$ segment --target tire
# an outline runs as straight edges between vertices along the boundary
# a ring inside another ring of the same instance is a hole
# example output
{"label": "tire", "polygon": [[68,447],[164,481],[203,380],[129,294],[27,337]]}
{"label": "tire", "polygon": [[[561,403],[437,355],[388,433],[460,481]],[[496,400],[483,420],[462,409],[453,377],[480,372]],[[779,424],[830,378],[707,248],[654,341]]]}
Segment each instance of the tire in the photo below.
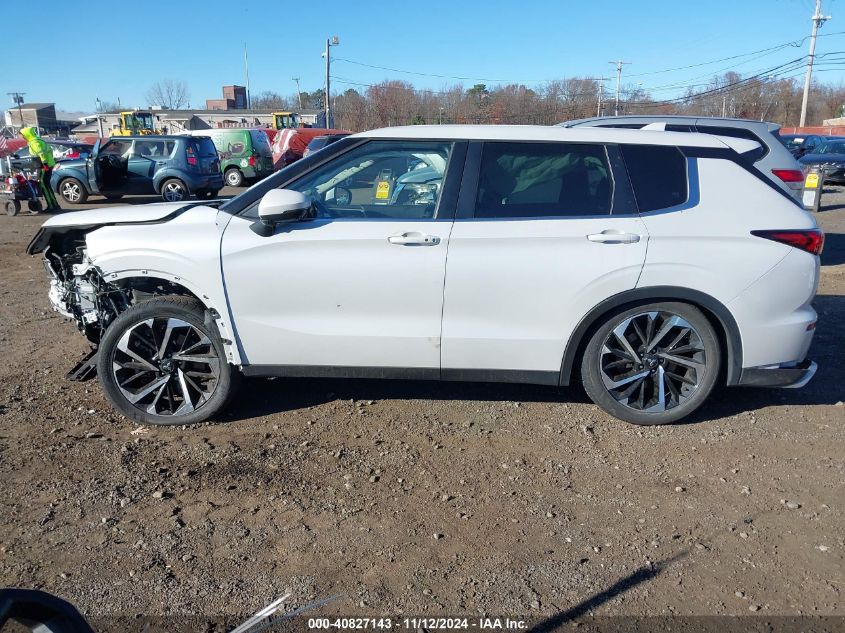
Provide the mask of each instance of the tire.
{"label": "tire", "polygon": [[208,200],[216,198],[219,192],[218,190],[199,190],[195,192],[196,199],[208,199]]}
{"label": "tire", "polygon": [[160,193],[165,202],[177,202],[189,199],[190,194],[186,186],[181,180],[175,178],[171,178],[164,181],[161,186]]}
{"label": "tire", "polygon": [[245,180],[243,174],[239,169],[235,168],[230,168],[225,171],[224,177],[225,185],[233,187],[239,187],[243,186]]}
{"label": "tire", "polygon": [[27,204],[28,209],[31,214],[38,214],[42,209],[42,205],[40,200],[30,200]]}
{"label": "tire", "polygon": [[[136,304],[124,312],[109,326],[100,342],[98,354],[97,372],[106,396],[118,411],[129,418],[145,424],[161,425],[192,424],[212,419],[222,411],[236,390],[240,376],[236,368],[227,362],[222,341],[212,320],[206,323],[204,306],[194,299],[177,295],[152,299]],[[163,360],[157,356],[164,342]],[[188,352],[192,358],[209,360],[187,360]],[[155,371],[145,369],[154,366]]]}
{"label": "tire", "polygon": [[108,194],[104,197],[108,200],[112,201],[116,201],[122,199],[123,195],[124,194]]}
{"label": "tire", "polygon": [[714,328],[700,310],[688,304],[672,302],[659,302],[634,307],[613,314],[595,331],[586,346],[581,364],[582,382],[587,393],[594,403],[613,416],[630,423],[641,425],[669,424],[689,415],[704,403],[714,388],[722,362],[720,344]]}
{"label": "tire", "polygon": [[83,184],[77,178],[68,177],[59,182],[58,187],[58,192],[65,201],[71,204],[82,204],[86,202],[88,197],[88,193]]}
{"label": "tire", "polygon": [[16,200],[7,200],[4,205],[6,214],[10,216],[16,216],[20,212],[21,208],[20,201]]}

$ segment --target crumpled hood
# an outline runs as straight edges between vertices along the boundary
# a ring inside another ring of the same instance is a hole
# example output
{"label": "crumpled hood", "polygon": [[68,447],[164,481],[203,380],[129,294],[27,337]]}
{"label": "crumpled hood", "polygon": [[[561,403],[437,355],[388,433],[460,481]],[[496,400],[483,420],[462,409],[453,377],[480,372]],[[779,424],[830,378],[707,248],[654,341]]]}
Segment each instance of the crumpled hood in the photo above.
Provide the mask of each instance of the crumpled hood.
{"label": "crumpled hood", "polygon": [[[157,203],[138,205],[123,205],[58,214],[50,218],[44,223],[27,248],[27,253],[31,255],[42,251],[48,244],[52,235],[75,230],[91,230],[101,226],[161,222],[166,222],[188,209],[205,205],[201,202],[183,202]],[[218,209],[209,205],[208,212],[216,214]]]}

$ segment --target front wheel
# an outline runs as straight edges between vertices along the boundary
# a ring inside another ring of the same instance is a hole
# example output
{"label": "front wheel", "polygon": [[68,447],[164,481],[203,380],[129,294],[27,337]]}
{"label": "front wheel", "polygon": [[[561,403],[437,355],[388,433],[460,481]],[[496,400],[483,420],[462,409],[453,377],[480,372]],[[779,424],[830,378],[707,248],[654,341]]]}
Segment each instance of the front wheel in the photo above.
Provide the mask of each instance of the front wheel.
{"label": "front wheel", "polygon": [[223,409],[234,392],[239,375],[236,369],[226,361],[223,344],[213,323],[206,324],[203,307],[196,299],[174,296],[154,299],[137,304],[125,311],[108,328],[99,345],[97,372],[106,395],[116,409],[128,417],[143,423],[161,425],[190,424],[204,421],[214,417]]}
{"label": "front wheel", "polygon": [[639,425],[669,424],[687,416],[704,403],[715,385],[721,363],[720,345],[713,327],[700,310],[688,304],[669,302],[660,302],[627,309],[608,318],[594,333],[586,346],[581,365],[582,381],[587,394],[598,406],[619,419]]}

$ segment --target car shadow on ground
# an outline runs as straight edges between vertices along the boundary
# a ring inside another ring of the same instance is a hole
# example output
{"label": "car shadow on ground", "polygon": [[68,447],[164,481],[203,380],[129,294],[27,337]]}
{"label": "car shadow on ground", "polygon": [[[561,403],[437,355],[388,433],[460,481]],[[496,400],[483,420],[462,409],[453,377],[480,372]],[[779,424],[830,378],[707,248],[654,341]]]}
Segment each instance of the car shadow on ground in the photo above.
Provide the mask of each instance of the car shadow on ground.
{"label": "car shadow on ground", "polygon": [[[242,420],[315,406],[338,400],[442,400],[563,403],[590,403],[580,384],[562,388],[533,385],[498,383],[476,383],[392,380],[278,378],[245,380],[240,392],[224,416],[225,421]],[[845,338],[845,296],[819,295],[814,304],[819,314],[819,324],[808,356],[819,364],[818,372],[808,385],[800,389],[776,389],[725,387],[716,390],[707,404],[686,419],[683,423],[700,423],[770,406],[832,405],[845,399],[845,366],[841,358],[842,342]]]}

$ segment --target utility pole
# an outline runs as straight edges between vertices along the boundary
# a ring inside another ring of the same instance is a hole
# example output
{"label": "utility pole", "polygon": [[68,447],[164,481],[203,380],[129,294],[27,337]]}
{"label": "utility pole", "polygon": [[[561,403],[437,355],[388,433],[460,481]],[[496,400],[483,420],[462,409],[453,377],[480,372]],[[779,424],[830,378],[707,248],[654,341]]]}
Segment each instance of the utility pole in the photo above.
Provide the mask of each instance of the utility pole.
{"label": "utility pole", "polygon": [[821,16],[821,0],[816,0],[814,16],[812,18],[813,26],[810,38],[810,43],[807,68],[804,85],[800,118],[800,124],[801,128],[805,125],[808,102],[814,59],[817,34],[819,27],[826,21],[830,19],[830,16]]}
{"label": "utility pole", "polygon": [[726,118],[726,117],[727,95],[723,95],[722,111],[721,116],[722,118]]}
{"label": "utility pole", "polygon": [[302,101],[302,94],[300,88],[300,79],[299,77],[292,78],[292,80],[296,83],[297,89],[297,93],[300,112],[303,108]]}
{"label": "utility pole", "polygon": [[605,78],[601,76],[598,80],[598,92],[597,117],[601,117],[603,97],[604,84]]}
{"label": "utility pole", "polygon": [[325,58],[325,90],[324,99],[325,117],[326,121],[325,124],[327,128],[331,129],[332,127],[330,99],[330,47],[339,45],[339,39],[336,35],[331,38],[326,38],[326,45],[323,55]]}
{"label": "utility pole", "polygon": [[22,103],[24,102],[23,98],[26,93],[18,92],[8,92],[7,94],[12,97],[12,101],[16,104],[18,108],[19,116],[20,128],[23,128],[24,126],[22,111]]}
{"label": "utility pole", "polygon": [[622,66],[632,63],[620,60],[619,60],[617,61],[612,61],[607,63],[616,64],[617,73],[616,94],[615,101],[615,105],[614,116],[619,116],[619,106],[620,96],[621,82]]}
{"label": "utility pole", "polygon": [[245,72],[246,94],[246,108],[250,109],[251,105],[250,84],[248,64],[248,55],[247,46],[245,42],[244,47],[244,56]]}

